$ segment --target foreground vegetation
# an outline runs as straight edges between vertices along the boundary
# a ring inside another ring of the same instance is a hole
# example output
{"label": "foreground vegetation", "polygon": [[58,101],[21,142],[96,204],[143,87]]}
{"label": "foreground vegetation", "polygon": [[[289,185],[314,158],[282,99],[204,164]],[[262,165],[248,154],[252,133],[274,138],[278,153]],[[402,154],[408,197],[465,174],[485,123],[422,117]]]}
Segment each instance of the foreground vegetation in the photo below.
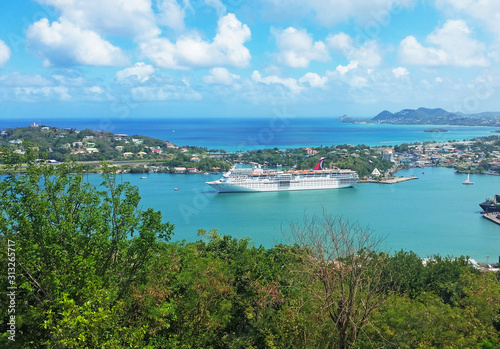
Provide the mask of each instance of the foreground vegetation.
{"label": "foreground vegetation", "polygon": [[[1,304],[14,304],[9,308],[2,307],[2,325],[14,321],[14,334],[4,327],[0,346],[15,348],[455,348],[494,347],[500,340],[500,283],[496,273],[482,273],[471,266],[466,257],[446,258],[435,256],[424,265],[419,257],[412,252],[402,251],[392,254],[379,250],[379,239],[367,229],[331,216],[312,217],[291,225],[286,231],[292,243],[267,249],[253,245],[250,240],[221,236],[215,231],[200,231],[200,242],[171,242],[174,226],[165,222],[160,212],[139,208],[140,196],[137,187],[116,182],[112,169],[104,167],[103,184],[99,189],[85,184],[73,165],[53,166],[31,162],[23,175],[12,175],[17,172],[15,167],[7,169],[0,185],[0,254],[5,276],[8,262],[15,263],[14,278],[0,277]],[[16,289],[14,298],[5,291],[14,285]],[[13,261],[8,249],[15,249]]]}

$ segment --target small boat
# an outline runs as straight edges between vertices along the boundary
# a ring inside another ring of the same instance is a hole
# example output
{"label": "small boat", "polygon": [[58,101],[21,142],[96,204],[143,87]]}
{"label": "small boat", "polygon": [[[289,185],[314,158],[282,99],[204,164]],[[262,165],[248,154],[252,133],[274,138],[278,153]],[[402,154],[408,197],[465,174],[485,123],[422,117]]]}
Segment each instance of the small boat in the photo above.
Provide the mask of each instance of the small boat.
{"label": "small boat", "polygon": [[462,184],[467,185],[471,185],[474,183],[470,181],[470,174],[468,174],[467,179],[463,182],[462,183]]}
{"label": "small boat", "polygon": [[142,177],[139,178],[141,179],[146,179],[147,177],[146,176],[142,176]]}

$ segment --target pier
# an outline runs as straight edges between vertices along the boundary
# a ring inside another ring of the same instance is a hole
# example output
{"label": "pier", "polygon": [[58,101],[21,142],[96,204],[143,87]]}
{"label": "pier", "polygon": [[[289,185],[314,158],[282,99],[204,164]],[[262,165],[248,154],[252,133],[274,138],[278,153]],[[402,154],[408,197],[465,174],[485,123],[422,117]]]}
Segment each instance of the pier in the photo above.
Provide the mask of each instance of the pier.
{"label": "pier", "polygon": [[499,225],[500,225],[500,219],[496,217],[500,215],[497,213],[487,213],[483,215],[483,217]]}
{"label": "pier", "polygon": [[389,184],[393,184],[403,182],[410,180],[418,179],[418,177],[412,176],[410,177],[400,177],[388,179],[379,180],[371,179],[363,180],[359,180],[359,183],[372,183]]}

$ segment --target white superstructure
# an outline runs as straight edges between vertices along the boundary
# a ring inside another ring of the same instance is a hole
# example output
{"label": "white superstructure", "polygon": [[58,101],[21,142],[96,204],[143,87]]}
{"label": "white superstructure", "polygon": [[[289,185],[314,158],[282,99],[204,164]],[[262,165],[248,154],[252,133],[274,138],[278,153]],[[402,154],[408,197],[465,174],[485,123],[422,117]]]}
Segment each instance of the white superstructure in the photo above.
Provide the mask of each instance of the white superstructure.
{"label": "white superstructure", "polygon": [[264,170],[259,168],[255,169],[233,168],[223,175],[221,179],[207,183],[219,192],[254,192],[277,191],[304,190],[327,189],[332,189],[352,187],[358,180],[358,176],[355,171],[334,169],[330,170],[322,169],[325,158],[321,158],[316,166],[314,170],[292,171],[286,171]]}

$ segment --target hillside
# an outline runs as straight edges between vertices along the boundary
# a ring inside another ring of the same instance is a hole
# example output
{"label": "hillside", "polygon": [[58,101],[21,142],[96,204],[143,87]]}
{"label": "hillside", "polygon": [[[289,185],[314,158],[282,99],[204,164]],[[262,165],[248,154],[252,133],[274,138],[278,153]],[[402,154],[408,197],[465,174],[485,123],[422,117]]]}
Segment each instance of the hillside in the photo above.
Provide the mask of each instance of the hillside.
{"label": "hillside", "polygon": [[33,125],[28,127],[8,128],[0,132],[0,153],[10,152],[16,157],[20,159],[24,156],[29,148],[38,151],[39,156],[52,162],[66,162],[73,161],[82,162],[106,160],[111,161],[126,161],[130,163],[136,161],[144,161],[161,164],[164,170],[180,172],[190,171],[192,173],[225,170],[229,169],[229,164],[223,160],[221,155],[207,149],[193,146],[186,146],[181,148],[168,141],[141,135],[114,134],[110,132],[98,131],[89,129],[79,130],[71,128],[65,129],[49,126]]}
{"label": "hillside", "polygon": [[174,148],[173,144],[162,140],[145,136],[131,136],[87,129],[83,130],[78,130],[71,128],[65,129],[34,124],[28,127],[8,128],[0,132],[0,147],[8,147],[21,154],[23,153],[22,144],[26,142],[33,142],[41,153],[47,153],[49,158],[59,161],[84,161],[106,159],[106,160],[132,158],[155,158],[165,152],[167,148]]}
{"label": "hillside", "polygon": [[391,124],[425,125],[452,125],[475,126],[500,126],[500,113],[496,112],[486,112],[474,114],[455,113],[449,112],[441,108],[430,109],[421,107],[415,110],[413,109],[404,109],[396,113],[392,113],[386,110],[383,111],[371,119],[373,122]]}

